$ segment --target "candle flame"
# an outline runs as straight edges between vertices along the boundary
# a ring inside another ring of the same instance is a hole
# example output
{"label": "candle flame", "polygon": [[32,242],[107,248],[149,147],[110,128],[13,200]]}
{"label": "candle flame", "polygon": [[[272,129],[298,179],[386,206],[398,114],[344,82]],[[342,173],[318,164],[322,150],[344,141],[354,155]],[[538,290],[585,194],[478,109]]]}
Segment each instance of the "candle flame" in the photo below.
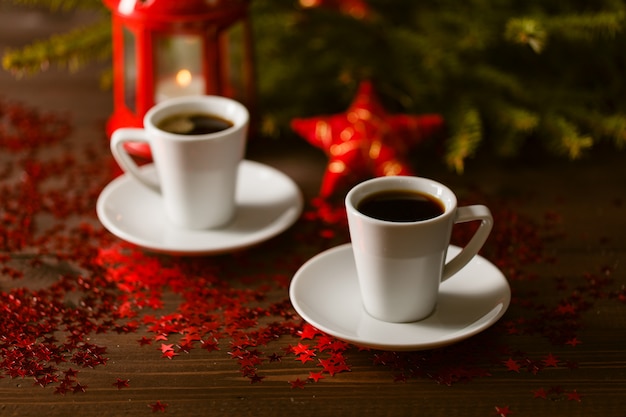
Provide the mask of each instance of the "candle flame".
{"label": "candle flame", "polygon": [[182,70],[178,71],[175,78],[178,85],[182,87],[186,87],[190,84],[192,80],[192,76],[190,71],[186,69],[180,69]]}

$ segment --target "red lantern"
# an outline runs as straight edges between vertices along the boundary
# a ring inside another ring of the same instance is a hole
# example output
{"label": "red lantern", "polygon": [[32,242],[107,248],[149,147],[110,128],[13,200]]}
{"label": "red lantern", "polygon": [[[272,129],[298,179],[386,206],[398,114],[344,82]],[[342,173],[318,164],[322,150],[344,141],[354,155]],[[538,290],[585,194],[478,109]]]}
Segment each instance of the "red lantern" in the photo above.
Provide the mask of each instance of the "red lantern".
{"label": "red lantern", "polygon": [[[155,104],[167,98],[187,95],[214,94],[234,98],[251,108],[254,97],[254,73],[251,26],[248,13],[250,0],[102,0],[112,12],[114,99],[114,111],[108,122],[107,131],[109,135],[116,129],[122,127],[141,127],[144,114]],[[132,144],[130,151],[141,156],[149,156],[149,149],[144,144]]]}

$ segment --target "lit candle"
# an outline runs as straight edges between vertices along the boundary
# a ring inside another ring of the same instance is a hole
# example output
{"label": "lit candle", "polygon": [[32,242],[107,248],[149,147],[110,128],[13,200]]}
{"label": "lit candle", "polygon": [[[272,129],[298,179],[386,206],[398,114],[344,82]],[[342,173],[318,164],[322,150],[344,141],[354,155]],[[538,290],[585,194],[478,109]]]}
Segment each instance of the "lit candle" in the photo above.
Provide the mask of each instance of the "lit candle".
{"label": "lit candle", "polygon": [[155,100],[157,103],[169,98],[193,95],[200,95],[205,93],[205,81],[200,75],[193,76],[189,70],[185,69],[182,69],[176,73],[175,77],[163,79],[158,81],[155,90]]}

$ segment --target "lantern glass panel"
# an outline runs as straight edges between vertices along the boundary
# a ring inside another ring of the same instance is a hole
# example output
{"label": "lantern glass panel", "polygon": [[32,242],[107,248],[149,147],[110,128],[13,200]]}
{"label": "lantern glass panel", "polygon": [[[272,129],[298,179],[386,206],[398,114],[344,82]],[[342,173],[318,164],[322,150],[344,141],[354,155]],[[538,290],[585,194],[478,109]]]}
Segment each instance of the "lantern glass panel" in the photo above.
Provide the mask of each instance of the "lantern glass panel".
{"label": "lantern glass panel", "polygon": [[123,28],[123,33],[124,47],[123,51],[124,77],[124,101],[127,108],[134,113],[136,110],[136,99],[137,77],[136,46],[136,36],[127,28]]}
{"label": "lantern glass panel", "polygon": [[201,36],[196,34],[169,34],[155,37],[154,50],[154,77],[155,81],[154,94],[155,103],[168,98],[190,95],[204,94],[206,89],[206,81],[203,74],[203,40]]}

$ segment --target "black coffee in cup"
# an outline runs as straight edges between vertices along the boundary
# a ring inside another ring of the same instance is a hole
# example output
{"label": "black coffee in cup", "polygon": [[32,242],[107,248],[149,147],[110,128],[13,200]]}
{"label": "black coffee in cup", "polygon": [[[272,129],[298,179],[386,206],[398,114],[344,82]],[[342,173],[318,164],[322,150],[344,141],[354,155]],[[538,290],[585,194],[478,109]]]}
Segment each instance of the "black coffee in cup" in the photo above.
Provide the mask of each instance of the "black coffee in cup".
{"label": "black coffee in cup", "polygon": [[171,133],[185,135],[200,135],[214,133],[227,129],[233,126],[232,122],[218,116],[204,113],[181,113],[166,117],[157,124],[157,127],[162,130]]}
{"label": "black coffee in cup", "polygon": [[408,190],[386,190],[380,192],[374,193],[366,197],[358,203],[357,210],[367,216],[381,220],[395,222],[411,222],[427,220],[438,216],[444,213],[445,209],[441,201],[430,195],[416,191]]}

